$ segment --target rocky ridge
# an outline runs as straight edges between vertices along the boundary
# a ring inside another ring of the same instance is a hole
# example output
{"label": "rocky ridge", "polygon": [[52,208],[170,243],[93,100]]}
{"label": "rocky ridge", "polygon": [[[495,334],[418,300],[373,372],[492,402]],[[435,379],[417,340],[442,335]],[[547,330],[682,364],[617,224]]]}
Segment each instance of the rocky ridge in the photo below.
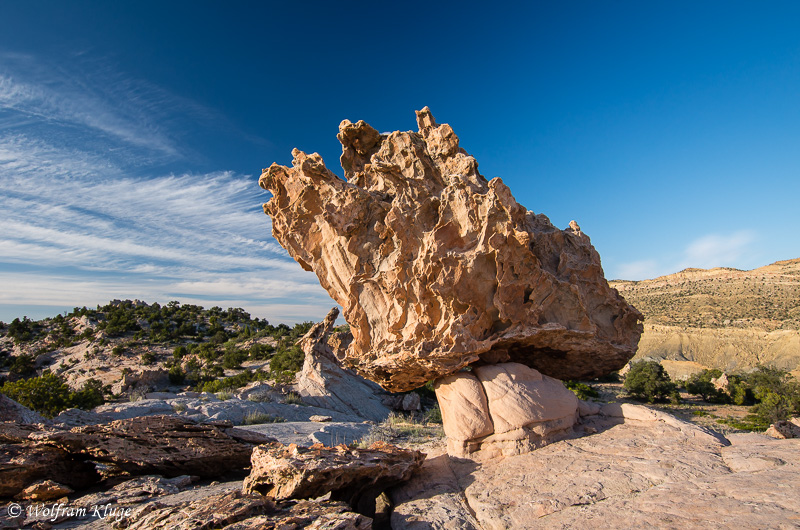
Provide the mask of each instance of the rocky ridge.
{"label": "rocky ridge", "polygon": [[645,323],[636,358],[678,361],[692,361],[709,368],[717,368],[728,372],[745,371],[759,364],[765,364],[800,374],[800,273],[800,258],[778,262],[749,271],[725,268],[708,269],[688,269],[674,274],[637,282],[614,280],[609,283],[645,315]]}

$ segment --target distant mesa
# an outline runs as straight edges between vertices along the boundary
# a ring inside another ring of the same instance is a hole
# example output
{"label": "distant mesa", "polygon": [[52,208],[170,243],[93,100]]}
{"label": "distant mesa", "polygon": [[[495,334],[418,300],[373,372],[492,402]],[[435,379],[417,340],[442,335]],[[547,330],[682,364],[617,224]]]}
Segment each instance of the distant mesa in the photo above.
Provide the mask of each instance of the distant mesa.
{"label": "distant mesa", "polygon": [[763,363],[800,376],[800,258],[780,261],[750,271],[722,267],[710,269],[689,268],[673,274],[636,282],[616,280],[609,283],[645,315],[644,331],[636,358],[643,359],[667,360],[673,363],[692,363],[729,372],[745,371]]}

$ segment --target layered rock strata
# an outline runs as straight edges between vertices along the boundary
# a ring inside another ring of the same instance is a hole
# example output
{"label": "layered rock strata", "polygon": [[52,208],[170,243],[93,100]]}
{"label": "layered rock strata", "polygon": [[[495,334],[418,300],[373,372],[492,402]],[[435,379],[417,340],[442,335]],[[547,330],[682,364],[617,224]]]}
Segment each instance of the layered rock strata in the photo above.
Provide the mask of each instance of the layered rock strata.
{"label": "layered rock strata", "polygon": [[451,456],[480,459],[521,454],[551,442],[571,436],[578,417],[579,401],[561,382],[517,362],[479,366],[470,372],[464,371],[436,380],[435,391],[440,404],[448,451]]}
{"label": "layered rock strata", "polygon": [[342,356],[345,363],[390,391],[407,391],[476,363],[518,362],[556,378],[589,378],[619,369],[633,356],[641,330],[641,316],[605,281],[598,254],[575,221],[562,231],[553,226],[545,215],[532,213],[517,203],[500,177],[488,181],[478,172],[476,160],[459,147],[459,141],[449,124],[438,125],[427,108],[417,113],[418,131],[381,134],[364,122],[343,121],[339,128],[345,181],[326,168],[320,156],[294,150],[292,168],[274,164],[261,175],[260,184],[274,195],[264,208],[271,217],[273,235],[305,270],[313,270],[328,293],[342,306],[354,338]]}
{"label": "layered rock strata", "polygon": [[241,471],[250,465],[250,455],[256,445],[274,442],[274,438],[255,432],[234,428],[228,423],[221,422],[201,424],[185,419],[167,416],[153,416],[114,421],[106,424],[77,427],[67,430],[36,425],[19,425],[11,423],[0,423],[0,497],[11,497],[42,481],[51,481],[77,490],[84,489],[107,478],[123,475],[142,475],[155,473],[171,477],[186,475],[214,478],[232,471]]}

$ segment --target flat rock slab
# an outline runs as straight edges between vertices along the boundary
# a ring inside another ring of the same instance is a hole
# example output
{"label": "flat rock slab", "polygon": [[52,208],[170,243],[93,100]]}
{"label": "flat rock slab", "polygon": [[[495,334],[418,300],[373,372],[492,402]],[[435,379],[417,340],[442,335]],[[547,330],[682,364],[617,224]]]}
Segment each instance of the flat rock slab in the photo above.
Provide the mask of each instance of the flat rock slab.
{"label": "flat rock slab", "polygon": [[245,425],[237,428],[259,433],[274,438],[285,445],[294,444],[301,446],[309,446],[315,443],[322,443],[328,446],[334,446],[343,443],[347,445],[358,442],[370,432],[372,425],[368,423],[340,422],[328,422],[324,423],[308,422],[286,422],[282,423],[275,423],[255,425]]}
{"label": "flat rock slab", "polygon": [[800,520],[800,440],[773,440],[757,435],[723,438],[656,413],[652,418],[640,420],[594,416],[589,418],[585,427],[597,430],[597,434],[554,443],[532,453],[477,463],[432,454],[418,475],[391,494],[397,505],[391,519],[393,528],[615,528],[798,528]]}
{"label": "flat rock slab", "polygon": [[27,440],[38,445],[61,450],[71,458],[89,459],[106,464],[109,474],[161,474],[166,476],[193,475],[204,477],[216,477],[232,470],[248,467],[252,449],[256,444],[274,441],[268,437],[249,431],[242,431],[223,422],[201,424],[172,416],[153,416],[114,421],[106,424],[80,427],[75,427],[70,430],[49,430],[30,434]]}

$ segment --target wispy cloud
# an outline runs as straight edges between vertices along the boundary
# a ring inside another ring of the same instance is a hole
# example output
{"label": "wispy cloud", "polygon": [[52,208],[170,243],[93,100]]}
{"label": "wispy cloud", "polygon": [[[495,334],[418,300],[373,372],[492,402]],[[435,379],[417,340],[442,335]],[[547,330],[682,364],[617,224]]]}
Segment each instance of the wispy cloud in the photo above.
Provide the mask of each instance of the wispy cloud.
{"label": "wispy cloud", "polygon": [[750,251],[753,245],[757,240],[757,234],[751,230],[743,230],[728,234],[708,234],[690,241],[686,246],[682,254],[671,259],[645,259],[621,264],[615,267],[613,276],[620,279],[633,280],[651,279],[659,276],[673,273],[688,268],[741,267],[741,263]]}
{"label": "wispy cloud", "polygon": [[745,230],[726,235],[720,234],[710,234],[697,239],[690,243],[685,252],[686,256],[683,263],[687,266],[702,268],[707,268],[733,265],[747,252],[748,248],[756,239],[755,231]]}
{"label": "wispy cloud", "polygon": [[[107,72],[95,73],[88,77],[59,71],[49,75],[27,56],[14,56],[11,63],[24,66],[22,75],[0,67],[0,284],[0,305],[13,306],[31,305],[52,306],[94,305],[115,298],[135,298],[164,302],[175,299],[203,305],[242,306],[257,315],[288,322],[323,316],[332,303],[313,274],[304,272],[271,237],[270,221],[260,207],[269,195],[258,188],[255,177],[226,171],[161,173],[142,164],[140,154],[178,160],[183,149],[168,109],[177,99],[156,87]],[[201,115],[205,110],[198,106],[191,111]]]}

